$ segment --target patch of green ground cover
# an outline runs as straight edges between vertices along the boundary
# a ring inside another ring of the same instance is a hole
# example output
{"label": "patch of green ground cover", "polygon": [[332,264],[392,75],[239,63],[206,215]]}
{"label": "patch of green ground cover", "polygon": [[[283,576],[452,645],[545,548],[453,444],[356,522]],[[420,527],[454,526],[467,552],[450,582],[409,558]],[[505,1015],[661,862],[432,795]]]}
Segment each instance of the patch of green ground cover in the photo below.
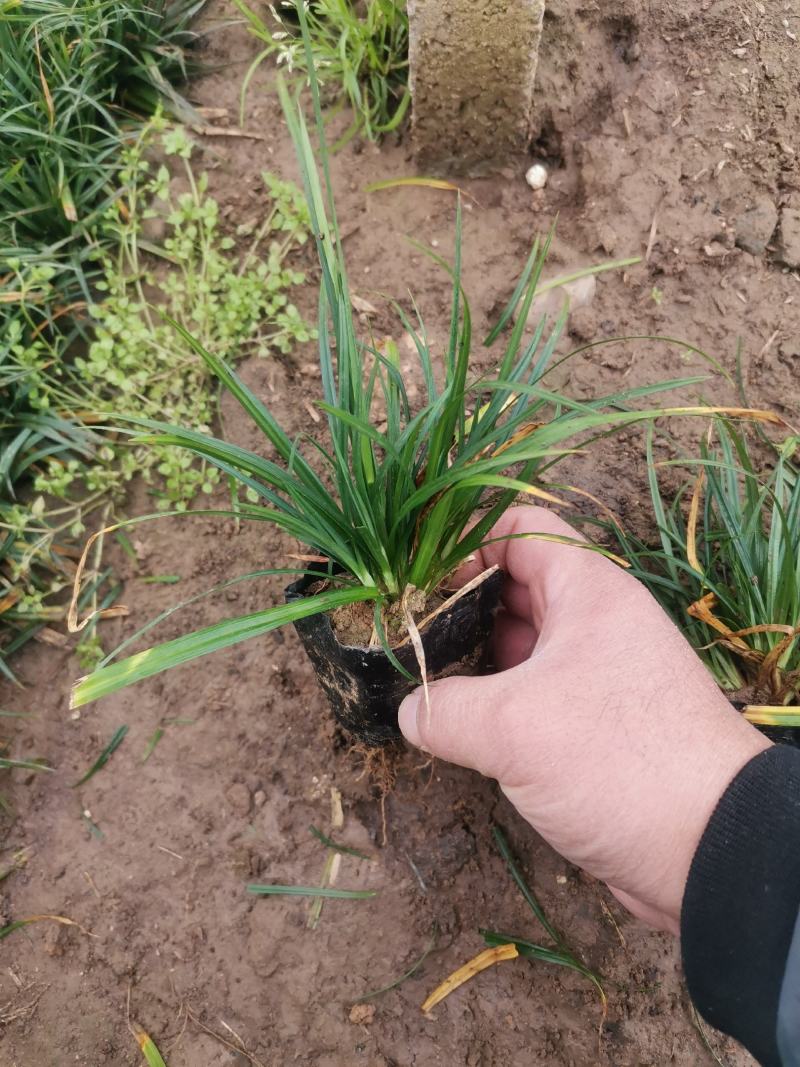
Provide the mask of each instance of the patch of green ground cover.
{"label": "patch of green ground cover", "polygon": [[[242,252],[221,228],[219,206],[190,164],[192,144],[182,127],[167,124],[160,100],[174,112],[192,111],[168,81],[187,72],[183,48],[193,36],[188,23],[204,3],[43,3],[0,3],[0,43],[5,67],[0,82],[0,488],[0,671],[12,679],[9,657],[48,622],[64,616],[62,592],[74,575],[75,543],[99,508],[118,503],[133,472],[144,471],[160,506],[186,507],[196,493],[212,489],[219,475],[183,458],[177,462],[157,449],[133,448],[102,432],[109,415],[170,414],[207,430],[216,412],[216,390],[201,363],[149,303],[155,299],[229,361],[253,352],[281,351],[312,335],[286,294],[303,277],[287,260],[305,239],[306,211],[296,189],[265,174],[264,221]],[[153,245],[143,237],[150,218],[164,219],[162,241]],[[97,634],[86,634],[86,667],[97,659]],[[109,591],[99,590],[92,607],[107,601]],[[154,106],[157,114],[143,122],[139,113]]]}
{"label": "patch of green ground cover", "polygon": [[[92,410],[94,419],[108,421],[128,418],[171,418],[208,433],[216,413],[217,389],[206,367],[166,318],[186,326],[222,359],[232,363],[246,355],[286,352],[296,343],[311,340],[313,333],[287,295],[305,276],[290,265],[291,256],[307,239],[308,215],[299,189],[266,173],[261,201],[262,222],[239,253],[234,238],[222,232],[219,202],[208,193],[208,174],[197,174],[191,164],[193,142],[182,127],[169,126],[158,115],[148,123],[133,146],[125,150],[121,175],[125,192],[119,203],[108,209],[105,223],[114,240],[101,260],[102,278],[95,286],[99,298],[88,307],[93,336],[86,351],[62,372],[71,380],[79,404]],[[198,493],[210,493],[219,480],[219,471],[165,447],[130,444],[124,440],[105,444],[91,460],[49,461],[34,482],[37,491],[64,498],[78,487],[122,498],[126,483],[137,473],[145,477],[159,508],[187,508]],[[144,237],[151,219],[163,219],[164,237],[157,247]],[[156,147],[165,161],[158,165],[151,156]]]}
{"label": "patch of green ground cover", "polygon": [[[123,150],[122,194],[103,214],[105,251],[99,260],[101,275],[93,287],[98,296],[86,307],[86,342],[58,359],[53,341],[38,336],[27,346],[21,338],[7,348],[5,364],[25,388],[28,421],[44,421],[49,428],[48,448],[24,452],[28,485],[35,496],[0,508],[0,529],[24,562],[1,580],[16,600],[7,621],[19,625],[63,613],[63,607],[46,608],[45,598],[70,583],[74,569],[60,557],[58,575],[52,574],[56,537],[79,538],[84,533],[88,516],[105,503],[121,504],[128,481],[137,473],[144,476],[159,508],[186,508],[198,494],[212,492],[221,474],[202,460],[170,449],[103,435],[102,424],[131,417],[171,417],[202,432],[210,432],[217,408],[217,388],[208,369],[165,316],[190,327],[209,348],[231,363],[248,354],[283,352],[314,335],[287,294],[305,277],[291,265],[291,257],[307,240],[308,214],[298,188],[265,173],[262,220],[255,232],[243,237],[244,249],[222,231],[219,203],[208,192],[208,175],[194,172],[191,162],[193,144],[186,132],[157,115],[142,127],[134,143]],[[154,218],[164,227],[159,246],[145,239],[145,229]],[[84,423],[61,418],[65,409]],[[87,655],[85,667],[98,656]]]}
{"label": "patch of green ground cover", "polygon": [[[168,107],[186,117],[194,111],[172,86],[187,76],[186,49],[196,36],[190,28],[191,20],[205,5],[205,0],[141,0],[137,3],[100,0],[66,3],[51,0],[7,1],[0,4],[0,54],[3,58],[0,97],[0,325],[18,317],[20,301],[28,305],[28,316],[68,334],[72,323],[63,323],[64,310],[91,299],[91,282],[98,269],[97,257],[103,241],[102,215],[118,195],[121,144],[144,116],[165,101]],[[44,270],[46,291],[35,289]]]}
{"label": "patch of green ground cover", "polygon": [[73,394],[57,374],[87,330],[85,311],[100,271],[99,255],[105,239],[102,216],[117,195],[121,145],[145,114],[164,99],[173,111],[185,114],[192,109],[172,86],[188,73],[187,47],[196,39],[190,24],[206,0],[84,0],[80,3],[51,0],[5,0],[0,3],[0,367],[0,672],[13,679],[7,659],[60,610],[44,603],[69,580],[69,537],[98,503],[97,497],[73,499],[52,511],[32,490],[32,481],[49,455],[53,463],[85,463],[96,455],[103,442],[83,421]]}

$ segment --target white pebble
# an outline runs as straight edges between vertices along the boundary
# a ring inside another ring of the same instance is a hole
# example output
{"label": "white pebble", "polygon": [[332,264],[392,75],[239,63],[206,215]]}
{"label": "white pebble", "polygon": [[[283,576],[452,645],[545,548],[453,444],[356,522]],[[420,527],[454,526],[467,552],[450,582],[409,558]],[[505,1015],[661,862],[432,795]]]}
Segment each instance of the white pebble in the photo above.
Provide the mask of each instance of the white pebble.
{"label": "white pebble", "polygon": [[547,183],[548,179],[548,172],[545,166],[540,163],[534,163],[527,171],[525,175],[526,180],[529,186],[536,190],[543,189]]}

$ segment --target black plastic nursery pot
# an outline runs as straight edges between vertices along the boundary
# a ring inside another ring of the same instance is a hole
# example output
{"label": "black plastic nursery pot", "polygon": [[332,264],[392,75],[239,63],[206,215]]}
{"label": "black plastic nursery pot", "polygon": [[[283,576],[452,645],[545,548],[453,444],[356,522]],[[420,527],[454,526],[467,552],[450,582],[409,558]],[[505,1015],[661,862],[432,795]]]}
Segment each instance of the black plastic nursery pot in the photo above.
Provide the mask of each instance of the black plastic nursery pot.
{"label": "black plastic nursery pot", "polygon": [[[337,637],[329,615],[322,613],[296,621],[294,625],[338,722],[353,737],[367,745],[378,746],[399,739],[398,711],[402,700],[420,683],[412,683],[395,668],[382,648],[342,644]],[[420,633],[425,656],[427,678],[431,681],[454,674],[476,674],[486,666],[494,617],[499,604],[503,575],[497,570],[434,618]],[[307,575],[284,590],[287,604],[315,593],[313,587],[320,582],[319,576]],[[420,676],[416,655],[410,641],[392,650],[398,661],[416,678]]]}
{"label": "black plastic nursery pot", "polygon": [[784,727],[758,726],[757,729],[775,744],[782,744],[800,748],[800,729],[793,727]]}

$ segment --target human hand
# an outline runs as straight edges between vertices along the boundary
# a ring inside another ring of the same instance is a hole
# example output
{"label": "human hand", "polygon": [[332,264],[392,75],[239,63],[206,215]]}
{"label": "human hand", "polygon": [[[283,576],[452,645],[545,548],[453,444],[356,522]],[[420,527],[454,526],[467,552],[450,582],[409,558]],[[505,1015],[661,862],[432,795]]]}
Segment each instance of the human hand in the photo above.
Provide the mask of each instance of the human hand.
{"label": "human hand", "polygon": [[[678,933],[681,902],[692,857],[719,798],[744,764],[770,744],[727,701],[698,657],[643,585],[599,553],[539,538],[500,541],[483,549],[458,575],[464,582],[495,563],[507,574],[494,640],[496,674],[482,677],[454,677],[431,683],[429,708],[420,688],[402,703],[399,723],[407,741],[437,756],[493,777],[520,814],[563,856],[603,881],[632,913],[652,925]],[[494,528],[492,537],[537,533],[577,538],[576,532],[552,513],[536,506],[511,509]]]}

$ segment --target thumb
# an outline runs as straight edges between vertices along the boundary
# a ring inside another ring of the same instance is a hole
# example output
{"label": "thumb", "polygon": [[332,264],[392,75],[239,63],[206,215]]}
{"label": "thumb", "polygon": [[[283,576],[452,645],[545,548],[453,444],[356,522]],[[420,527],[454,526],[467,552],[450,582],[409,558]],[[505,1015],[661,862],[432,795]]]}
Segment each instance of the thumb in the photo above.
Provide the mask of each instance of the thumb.
{"label": "thumb", "polygon": [[514,750],[512,716],[516,696],[520,691],[519,673],[524,665],[498,674],[476,677],[455,676],[431,683],[428,688],[428,702],[422,686],[404,699],[399,711],[399,727],[409,743],[439,758],[477,770],[487,776],[502,779]]}

